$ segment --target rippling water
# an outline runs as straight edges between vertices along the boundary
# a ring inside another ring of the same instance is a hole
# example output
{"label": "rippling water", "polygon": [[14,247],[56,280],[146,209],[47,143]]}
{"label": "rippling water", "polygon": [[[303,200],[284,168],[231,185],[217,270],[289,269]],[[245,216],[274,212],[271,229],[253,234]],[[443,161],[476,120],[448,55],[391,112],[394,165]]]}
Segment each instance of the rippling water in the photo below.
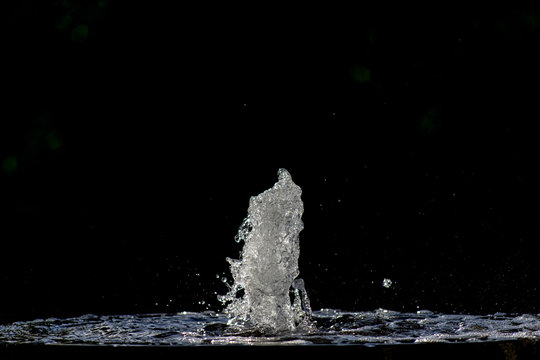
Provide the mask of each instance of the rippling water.
{"label": "rippling water", "polygon": [[325,309],[313,313],[314,326],[311,328],[269,336],[256,331],[243,330],[227,325],[228,318],[222,314],[211,312],[184,312],[175,314],[111,315],[104,316],[90,315],[65,319],[50,318],[0,325],[0,342],[19,344],[89,344],[112,345],[203,345],[210,344],[225,345],[242,344],[249,345],[264,344],[285,345],[289,344],[298,345],[324,344],[343,345],[362,344],[366,345],[435,342],[474,342],[508,340],[525,338],[529,339],[540,340],[540,314],[535,315],[529,314],[519,315],[499,314],[479,316],[471,315],[439,314],[428,311],[420,311],[416,313],[403,313],[385,310],[380,310],[369,312],[347,312]]}

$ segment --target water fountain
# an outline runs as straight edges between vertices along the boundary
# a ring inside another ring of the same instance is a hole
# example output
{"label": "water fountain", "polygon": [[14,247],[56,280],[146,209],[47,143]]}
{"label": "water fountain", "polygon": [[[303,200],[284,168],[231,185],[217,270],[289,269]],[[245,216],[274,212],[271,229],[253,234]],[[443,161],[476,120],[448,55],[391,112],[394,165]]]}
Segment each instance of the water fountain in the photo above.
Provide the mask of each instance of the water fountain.
{"label": "water fountain", "polygon": [[[254,327],[265,333],[274,333],[294,330],[300,326],[307,326],[311,317],[311,310],[303,280],[299,278],[298,261],[300,249],[299,234],[303,227],[302,219],[303,207],[300,187],[293,182],[290,174],[284,169],[280,169],[278,173],[279,181],[270,189],[255,197],[251,198],[247,215],[235,240],[244,242],[240,260],[228,259],[234,282],[228,293],[220,298],[223,303],[229,303],[224,312],[232,316],[231,324]],[[292,305],[289,294],[291,290],[295,295]],[[243,296],[237,296],[238,292],[243,290]]]}
{"label": "water fountain", "polygon": [[[182,351],[205,348],[219,349],[229,345],[298,345],[302,348],[318,345],[331,345],[354,350],[356,354],[375,355],[394,353],[430,354],[439,358],[443,356],[461,356],[459,351],[486,356],[527,356],[538,351],[537,343],[540,339],[540,315],[497,314],[480,316],[453,314],[440,314],[427,311],[404,313],[381,309],[363,312],[351,312],[328,309],[312,311],[304,282],[299,276],[298,260],[300,253],[299,235],[303,228],[302,215],[304,210],[300,187],[294,183],[288,171],[281,168],[278,173],[278,181],[273,187],[250,199],[248,214],[240,227],[236,240],[244,243],[239,259],[227,259],[234,282],[227,293],[218,297],[225,306],[223,312],[183,312],[172,314],[114,315],[101,316],[89,315],[66,319],[40,319],[0,325],[0,353],[34,350],[36,345],[66,349],[73,345],[90,347],[90,351],[121,345],[124,349],[136,346],[148,349],[176,349]],[[391,286],[391,280],[385,279],[382,286]]]}

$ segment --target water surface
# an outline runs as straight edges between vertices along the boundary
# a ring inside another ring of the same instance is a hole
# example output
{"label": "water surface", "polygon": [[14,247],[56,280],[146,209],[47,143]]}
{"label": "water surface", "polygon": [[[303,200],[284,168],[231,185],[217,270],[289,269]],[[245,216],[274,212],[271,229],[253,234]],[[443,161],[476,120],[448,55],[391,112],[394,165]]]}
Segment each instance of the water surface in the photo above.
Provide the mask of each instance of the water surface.
{"label": "water surface", "polygon": [[425,311],[414,313],[405,313],[379,309],[375,311],[363,312],[347,312],[328,309],[313,312],[313,327],[269,336],[259,332],[228,325],[229,318],[223,314],[212,312],[183,312],[175,314],[115,315],[96,316],[92,315],[63,319],[53,318],[19,322],[0,326],[0,342],[19,344],[139,345],[309,345],[317,344],[340,345],[375,345],[379,344],[480,342],[522,339],[540,340],[540,314],[528,314],[518,315],[506,314],[480,315],[442,314]]}

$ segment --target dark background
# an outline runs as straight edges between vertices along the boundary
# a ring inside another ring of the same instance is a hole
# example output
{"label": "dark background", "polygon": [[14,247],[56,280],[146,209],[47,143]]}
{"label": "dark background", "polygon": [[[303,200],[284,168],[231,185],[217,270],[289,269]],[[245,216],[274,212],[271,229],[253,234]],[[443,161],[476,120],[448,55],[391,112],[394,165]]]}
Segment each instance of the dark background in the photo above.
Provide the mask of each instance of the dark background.
{"label": "dark background", "polygon": [[[540,249],[538,151],[540,56],[540,2],[473,3],[455,1],[428,6],[413,3],[345,6],[313,5],[297,8],[276,5],[176,7],[109,0],[89,1],[14,1],[2,11],[0,139],[0,320],[104,314],[220,310],[216,295],[227,291],[220,277],[230,277],[225,257],[237,258],[241,247],[233,237],[246,214],[249,198],[274,185],[278,168],[287,168],[303,191],[305,229],[301,234],[300,269],[315,309],[325,307],[359,311],[380,308],[407,311],[422,309],[444,312],[487,313],[501,312],[538,313],[540,309],[538,253]],[[384,277],[393,281],[391,288],[382,287]]]}

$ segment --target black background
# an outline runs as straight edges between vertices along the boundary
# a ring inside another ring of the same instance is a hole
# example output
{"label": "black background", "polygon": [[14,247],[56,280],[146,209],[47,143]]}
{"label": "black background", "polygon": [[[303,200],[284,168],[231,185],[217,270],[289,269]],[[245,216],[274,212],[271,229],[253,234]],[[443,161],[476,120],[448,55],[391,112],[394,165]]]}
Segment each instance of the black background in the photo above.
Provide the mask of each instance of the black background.
{"label": "black background", "polygon": [[[502,312],[535,313],[539,311],[539,192],[538,159],[540,8],[539,2],[475,3],[454,1],[429,7],[409,3],[372,5],[360,3],[340,8],[323,4],[295,8],[277,5],[176,7],[108,1],[26,1],[15,2],[2,12],[2,99],[0,127],[1,184],[0,321],[91,313],[104,314],[220,310],[216,295],[227,291],[220,277],[230,277],[225,257],[237,257],[241,246],[233,238],[246,213],[249,198],[274,185],[278,168],[287,168],[303,191],[305,229],[301,234],[300,269],[315,309],[325,307],[362,311],[381,307],[403,311],[423,309],[445,312],[485,313]],[[393,280],[390,289],[381,286],[384,278]]]}

